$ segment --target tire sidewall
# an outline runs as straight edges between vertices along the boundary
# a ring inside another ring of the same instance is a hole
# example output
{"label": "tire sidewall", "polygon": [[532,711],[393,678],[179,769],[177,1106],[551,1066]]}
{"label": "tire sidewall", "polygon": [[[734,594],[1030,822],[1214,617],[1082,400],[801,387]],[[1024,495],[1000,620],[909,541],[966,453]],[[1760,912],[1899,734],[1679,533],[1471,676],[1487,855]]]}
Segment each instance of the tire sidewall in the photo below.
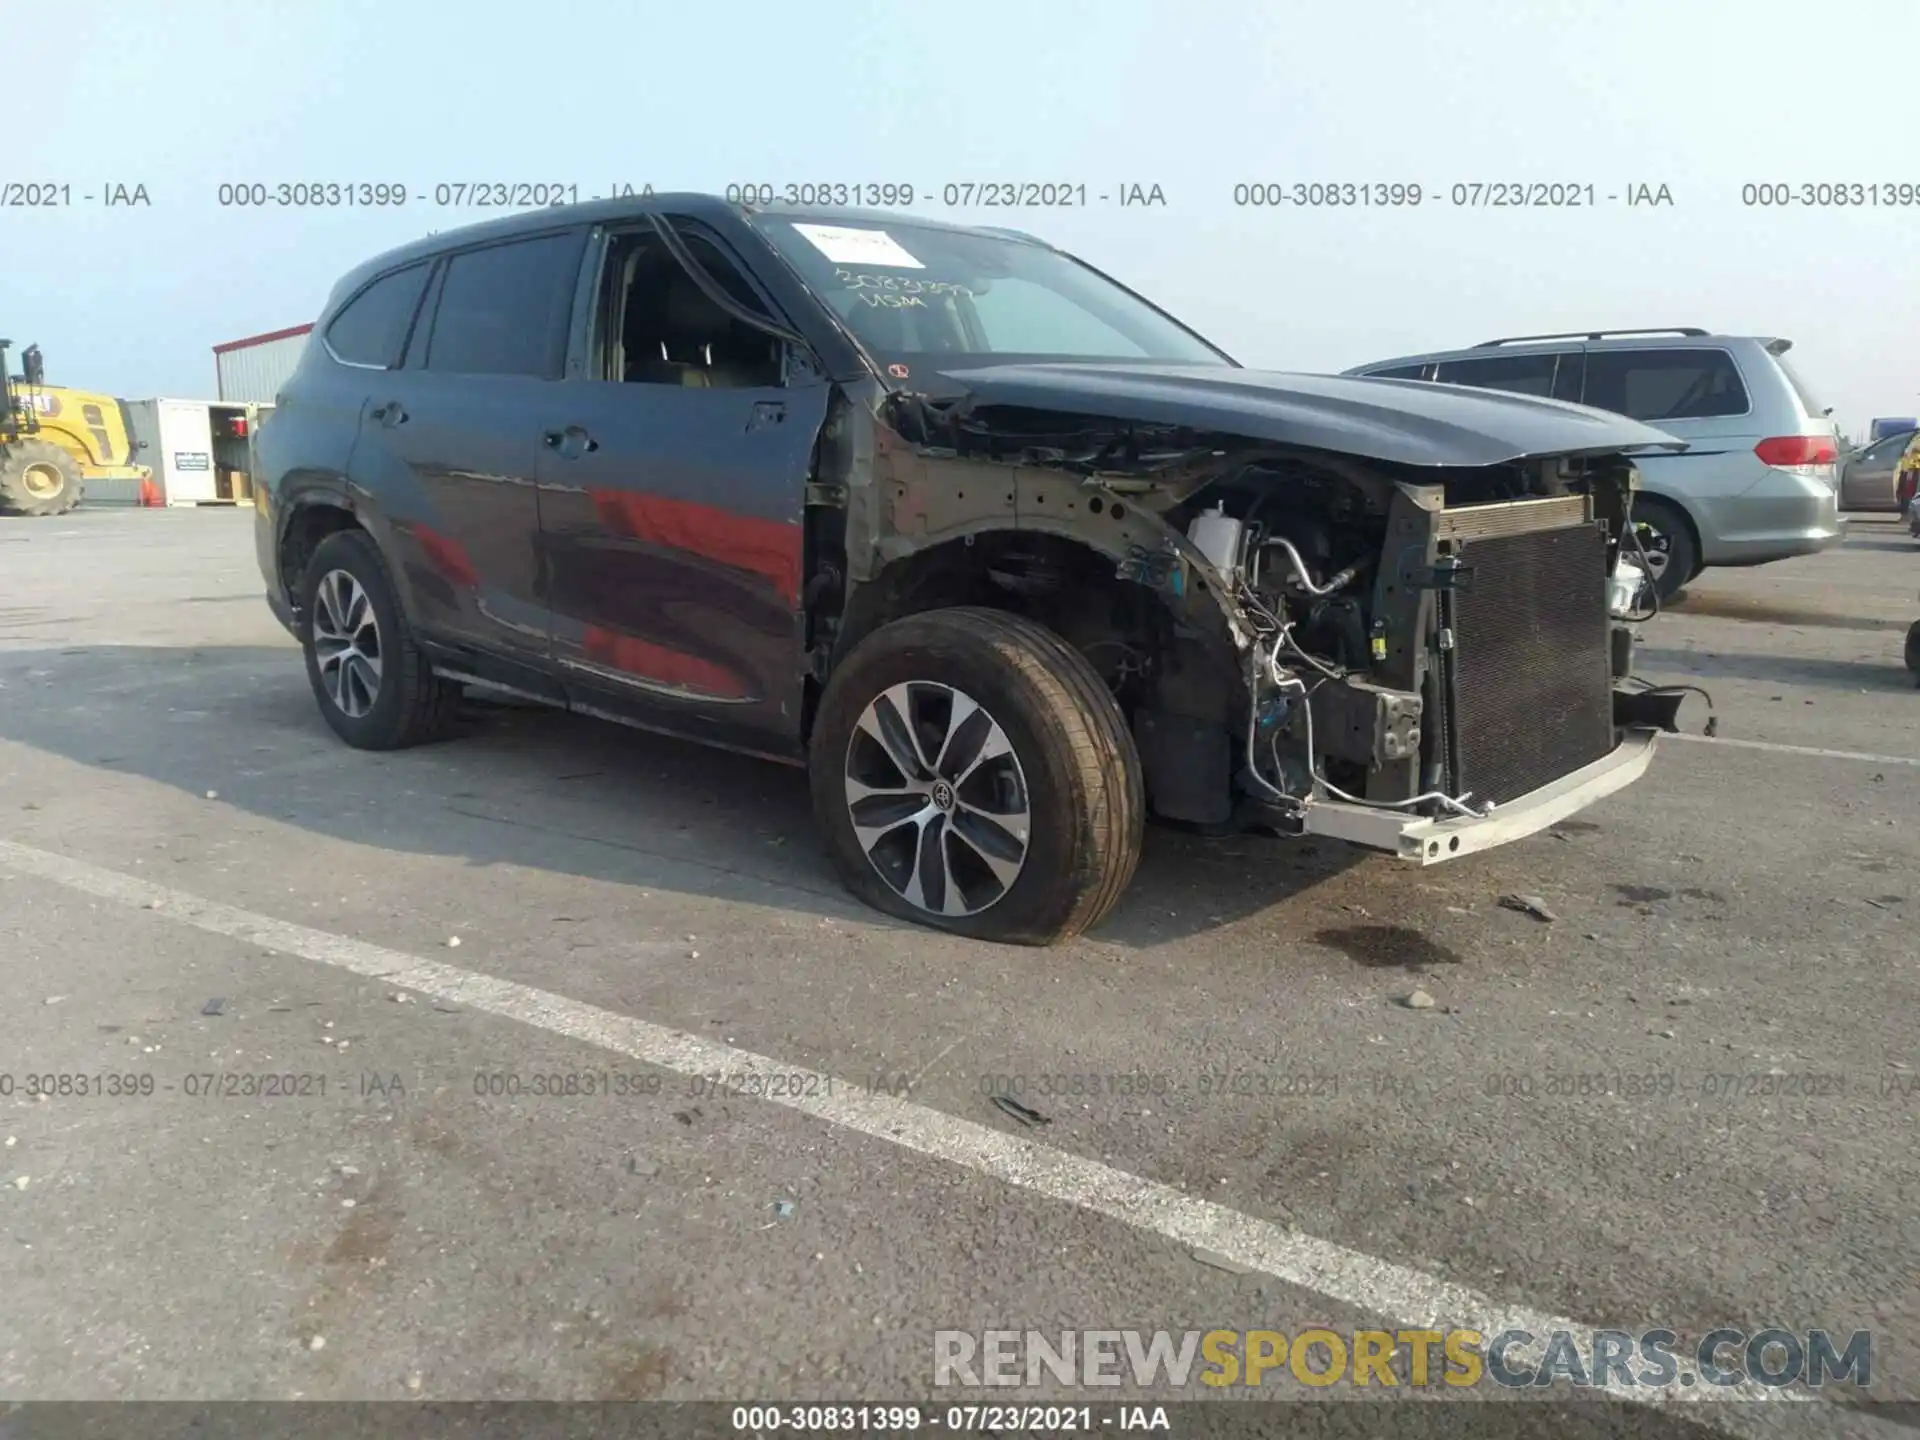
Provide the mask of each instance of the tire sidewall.
{"label": "tire sidewall", "polygon": [[[324,719],[343,740],[358,748],[385,748],[400,731],[404,719],[399,668],[403,635],[400,616],[385,565],[373,543],[360,531],[343,531],[328,537],[316,548],[302,579],[299,635],[310,685]],[[335,704],[322,679],[314,645],[313,623],[318,588],[323,577],[335,569],[347,572],[368,596],[379,629],[382,664],[381,684],[373,706],[362,717],[349,717]]]}
{"label": "tire sidewall", "polygon": [[[1086,801],[1075,793],[1081,779],[1071,761],[1070,740],[1044,695],[998,655],[992,643],[943,628],[923,627],[924,643],[897,649],[899,639],[875,646],[889,631],[869,636],[834,675],[818,716],[810,749],[810,779],[817,822],[851,890],[877,910],[930,927],[989,940],[1054,931],[1072,908],[1090,859],[1083,852],[1078,810]],[[1021,872],[1010,889],[986,909],[969,916],[942,916],[911,905],[880,876],[856,838],[844,788],[847,751],[858,718],[874,697],[892,685],[918,680],[957,689],[987,710],[1006,735],[1022,770],[1029,802],[1028,852]]]}
{"label": "tire sidewall", "polygon": [[[66,513],[77,506],[83,493],[84,480],[79,466],[72,456],[58,446],[43,440],[22,440],[8,450],[7,471],[17,474],[21,482],[17,503],[23,513],[35,516],[48,516]],[[48,464],[61,476],[62,488],[52,496],[36,497],[24,486],[25,474],[28,467]]]}

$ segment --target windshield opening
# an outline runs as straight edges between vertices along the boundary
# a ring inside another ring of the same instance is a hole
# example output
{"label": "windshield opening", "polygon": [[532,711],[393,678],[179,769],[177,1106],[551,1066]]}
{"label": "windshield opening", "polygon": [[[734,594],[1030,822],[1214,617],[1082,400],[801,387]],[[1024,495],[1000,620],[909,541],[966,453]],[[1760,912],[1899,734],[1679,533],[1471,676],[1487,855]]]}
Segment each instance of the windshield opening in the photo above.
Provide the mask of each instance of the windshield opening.
{"label": "windshield opening", "polygon": [[829,224],[760,215],[750,219],[894,379],[905,379],[919,371],[1016,361],[1069,360],[1225,365],[1234,363],[1191,332],[1127,291],[1063,254],[1029,242],[899,223]]}

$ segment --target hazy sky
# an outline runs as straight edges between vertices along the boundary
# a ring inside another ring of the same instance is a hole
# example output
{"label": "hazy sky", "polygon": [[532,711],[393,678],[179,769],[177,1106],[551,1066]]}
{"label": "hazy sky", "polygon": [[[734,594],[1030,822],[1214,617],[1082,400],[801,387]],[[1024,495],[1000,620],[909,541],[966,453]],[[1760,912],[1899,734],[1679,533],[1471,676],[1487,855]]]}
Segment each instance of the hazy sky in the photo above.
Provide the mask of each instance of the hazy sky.
{"label": "hazy sky", "polygon": [[[336,276],[374,251],[487,215],[433,205],[435,185],[499,181],[576,183],[583,199],[619,182],[718,191],[733,182],[903,182],[933,190],[919,213],[1025,228],[1066,246],[1156,298],[1251,365],[1317,371],[1513,333],[1680,323],[1791,337],[1801,369],[1853,433],[1871,416],[1920,412],[1920,119],[1908,61],[1920,43],[1920,5],[1903,0],[1353,0],[1333,5],[1282,0],[976,0],[940,6],[866,0],[661,5],[637,0],[170,0],[59,0],[57,84],[13,93],[0,180],[69,183],[71,208],[0,208],[0,335],[44,347],[50,379],[127,397],[214,395],[213,343],[310,320]],[[222,182],[402,182],[417,199],[398,210],[228,209],[217,203]],[[1236,208],[1236,183],[1415,182],[1439,197],[1412,209]],[[1088,209],[960,212],[941,204],[940,186],[990,180],[1084,183]],[[1905,184],[1906,207],[1784,208],[1743,205],[1743,184]],[[1453,207],[1453,186],[1518,181],[1595,187],[1597,206],[1571,209]],[[1121,209],[1096,197],[1130,183],[1163,188],[1165,208]],[[152,206],[109,210],[80,196],[143,183]],[[1636,185],[1670,188],[1671,206],[1629,208],[1624,196]]]}

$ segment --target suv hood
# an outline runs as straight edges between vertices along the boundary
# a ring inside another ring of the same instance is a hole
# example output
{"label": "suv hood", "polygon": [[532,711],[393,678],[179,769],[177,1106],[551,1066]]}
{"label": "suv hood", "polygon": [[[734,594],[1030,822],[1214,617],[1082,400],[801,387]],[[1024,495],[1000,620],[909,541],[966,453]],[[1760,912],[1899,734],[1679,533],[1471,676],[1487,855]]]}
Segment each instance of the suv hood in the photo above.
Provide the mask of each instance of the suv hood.
{"label": "suv hood", "polygon": [[1686,442],[1620,415],[1568,402],[1429,382],[1262,371],[1226,366],[1048,362],[947,369],[942,376],[963,391],[971,407],[1011,406],[1191,428],[1417,466],[1483,467],[1536,457],[1686,449]]}

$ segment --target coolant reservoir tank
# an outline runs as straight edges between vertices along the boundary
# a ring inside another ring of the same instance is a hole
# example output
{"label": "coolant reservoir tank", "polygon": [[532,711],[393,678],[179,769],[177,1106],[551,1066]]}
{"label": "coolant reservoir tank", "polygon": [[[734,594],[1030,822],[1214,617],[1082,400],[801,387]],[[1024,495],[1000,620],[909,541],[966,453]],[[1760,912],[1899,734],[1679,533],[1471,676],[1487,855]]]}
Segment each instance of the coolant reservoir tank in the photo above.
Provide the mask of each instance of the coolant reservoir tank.
{"label": "coolant reservoir tank", "polygon": [[1226,574],[1236,573],[1240,565],[1244,531],[1242,522],[1226,513],[1223,504],[1218,504],[1212,509],[1204,511],[1193,519],[1187,537],[1205,555],[1215,568]]}

